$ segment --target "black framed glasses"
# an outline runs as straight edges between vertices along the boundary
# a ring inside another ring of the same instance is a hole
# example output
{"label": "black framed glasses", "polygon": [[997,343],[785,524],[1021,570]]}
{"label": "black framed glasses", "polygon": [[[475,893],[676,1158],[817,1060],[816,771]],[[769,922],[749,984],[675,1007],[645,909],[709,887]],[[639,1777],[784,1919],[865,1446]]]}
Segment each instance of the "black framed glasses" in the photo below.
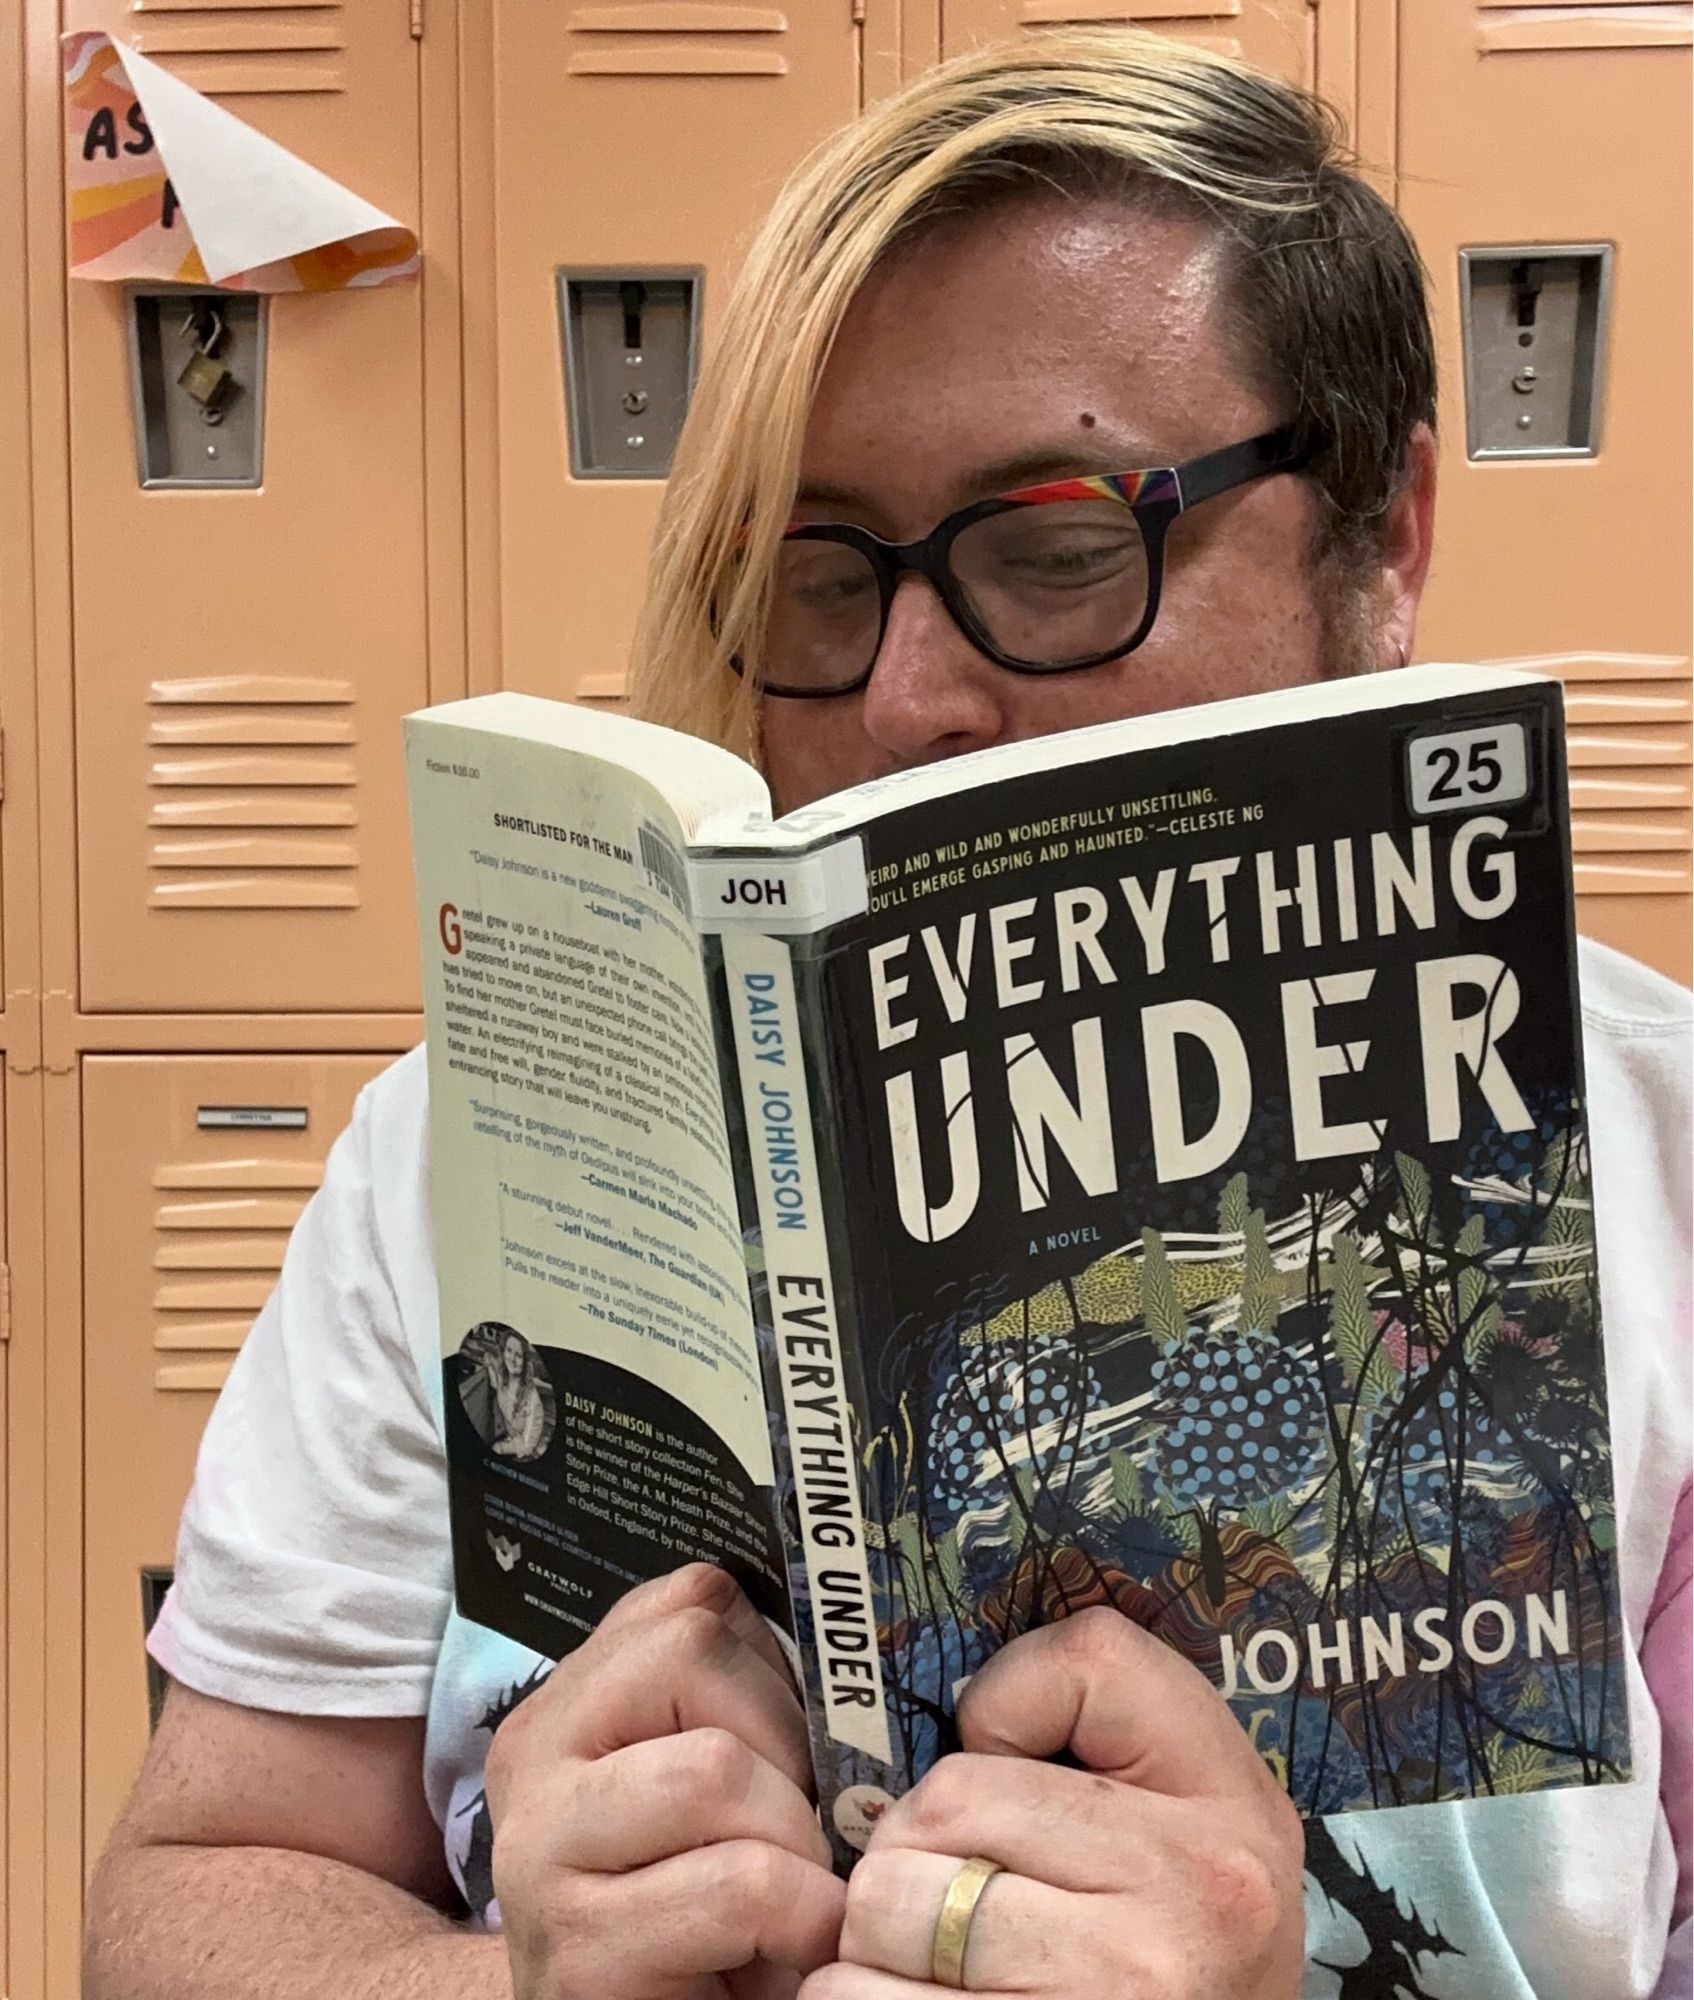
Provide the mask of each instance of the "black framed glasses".
{"label": "black framed glasses", "polygon": [[1057,480],[981,500],[951,514],[919,541],[896,545],[852,524],[794,524],[780,544],[760,688],[767,695],[803,699],[848,695],[867,685],[882,645],[897,586],[913,571],[930,581],[956,626],[989,660],[1012,672],[1029,675],[1079,671],[1125,656],[1146,641],[1159,612],[1166,534],[1179,515],[1212,498],[1271,474],[1302,469],[1312,452],[1297,448],[1294,426],[1284,426],[1176,466]]}

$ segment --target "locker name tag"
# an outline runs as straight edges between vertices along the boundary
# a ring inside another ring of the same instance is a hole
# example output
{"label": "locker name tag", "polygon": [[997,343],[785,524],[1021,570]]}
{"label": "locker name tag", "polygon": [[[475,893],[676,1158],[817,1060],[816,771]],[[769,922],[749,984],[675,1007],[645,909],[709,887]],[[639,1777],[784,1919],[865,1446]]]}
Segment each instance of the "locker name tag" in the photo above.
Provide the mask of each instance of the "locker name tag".
{"label": "locker name tag", "polygon": [[1486,806],[1509,806],[1525,798],[1530,791],[1528,747],[1523,723],[1507,721],[1464,730],[1416,737],[1407,746],[1407,770],[1410,810],[1422,817]]}
{"label": "locker name tag", "polygon": [[745,926],[775,934],[805,933],[865,912],[869,904],[862,843],[856,835],[800,856],[743,855],[705,858],[692,856],[689,868],[693,906],[698,927],[707,933]]}
{"label": "locker name tag", "polygon": [[199,1129],[250,1128],[304,1130],[308,1124],[308,1109],[295,1107],[202,1106],[197,1109],[196,1124]]}

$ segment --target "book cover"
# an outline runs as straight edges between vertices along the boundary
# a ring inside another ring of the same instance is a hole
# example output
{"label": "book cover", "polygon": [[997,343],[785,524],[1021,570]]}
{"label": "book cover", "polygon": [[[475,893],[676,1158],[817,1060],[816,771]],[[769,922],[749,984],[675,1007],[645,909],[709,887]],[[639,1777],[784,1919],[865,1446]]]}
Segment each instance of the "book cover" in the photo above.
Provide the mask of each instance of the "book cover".
{"label": "book cover", "polygon": [[[860,1846],[883,1805],[953,1746],[958,1689],[1009,1637],[1091,1605],[1112,1605],[1170,1642],[1218,1687],[1300,1810],[1312,1814],[1622,1779],[1629,1767],[1597,1278],[1583,1110],[1560,699],[1553,684],[1181,741],[916,803],[863,822],[864,913],[788,944],[834,1279],[825,1347],[819,1293],[754,1198],[775,1144],[747,1091],[739,1136],[762,1344],[808,1391],[790,1394],[777,1452],[821,1768],[837,1834]],[[858,1488],[867,1604],[839,1549],[841,1480]],[[746,950],[726,921],[719,1005],[745,1015]],[[862,1628],[875,1632],[874,1678],[857,1665]]]}

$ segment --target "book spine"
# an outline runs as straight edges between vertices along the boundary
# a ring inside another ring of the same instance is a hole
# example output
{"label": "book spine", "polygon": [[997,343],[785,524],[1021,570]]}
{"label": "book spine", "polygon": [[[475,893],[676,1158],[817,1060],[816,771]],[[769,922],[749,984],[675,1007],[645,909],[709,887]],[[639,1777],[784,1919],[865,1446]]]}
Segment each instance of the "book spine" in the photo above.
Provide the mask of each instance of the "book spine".
{"label": "book spine", "polygon": [[795,953],[787,939],[740,926],[721,934],[723,978],[732,1025],[742,1124],[736,1162],[762,1241],[771,1336],[779,1382],[807,1605],[799,1624],[811,1656],[806,1662],[823,1769],[843,1747],[888,1764],[893,1754],[867,1559],[849,1371],[841,1333],[847,1302],[831,1257],[818,1148],[828,1104],[814,1104],[807,1060],[807,1023],[796,981]]}

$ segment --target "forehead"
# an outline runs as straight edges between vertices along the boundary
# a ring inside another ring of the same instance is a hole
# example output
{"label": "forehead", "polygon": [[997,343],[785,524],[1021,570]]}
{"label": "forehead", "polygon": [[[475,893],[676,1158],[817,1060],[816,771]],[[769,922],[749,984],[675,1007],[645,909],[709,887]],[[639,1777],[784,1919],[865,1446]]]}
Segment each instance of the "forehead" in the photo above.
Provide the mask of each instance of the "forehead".
{"label": "forehead", "polygon": [[1225,253],[1215,232],[1198,219],[1107,199],[1075,200],[1045,193],[1020,197],[983,213],[932,224],[873,271],[844,320],[807,424],[801,483],[859,490],[872,475],[879,502],[935,505],[948,481],[968,487],[970,468],[1014,459],[1052,444],[1081,464],[1110,470],[1188,457],[1264,426],[1268,405],[1243,368],[1225,299]]}

